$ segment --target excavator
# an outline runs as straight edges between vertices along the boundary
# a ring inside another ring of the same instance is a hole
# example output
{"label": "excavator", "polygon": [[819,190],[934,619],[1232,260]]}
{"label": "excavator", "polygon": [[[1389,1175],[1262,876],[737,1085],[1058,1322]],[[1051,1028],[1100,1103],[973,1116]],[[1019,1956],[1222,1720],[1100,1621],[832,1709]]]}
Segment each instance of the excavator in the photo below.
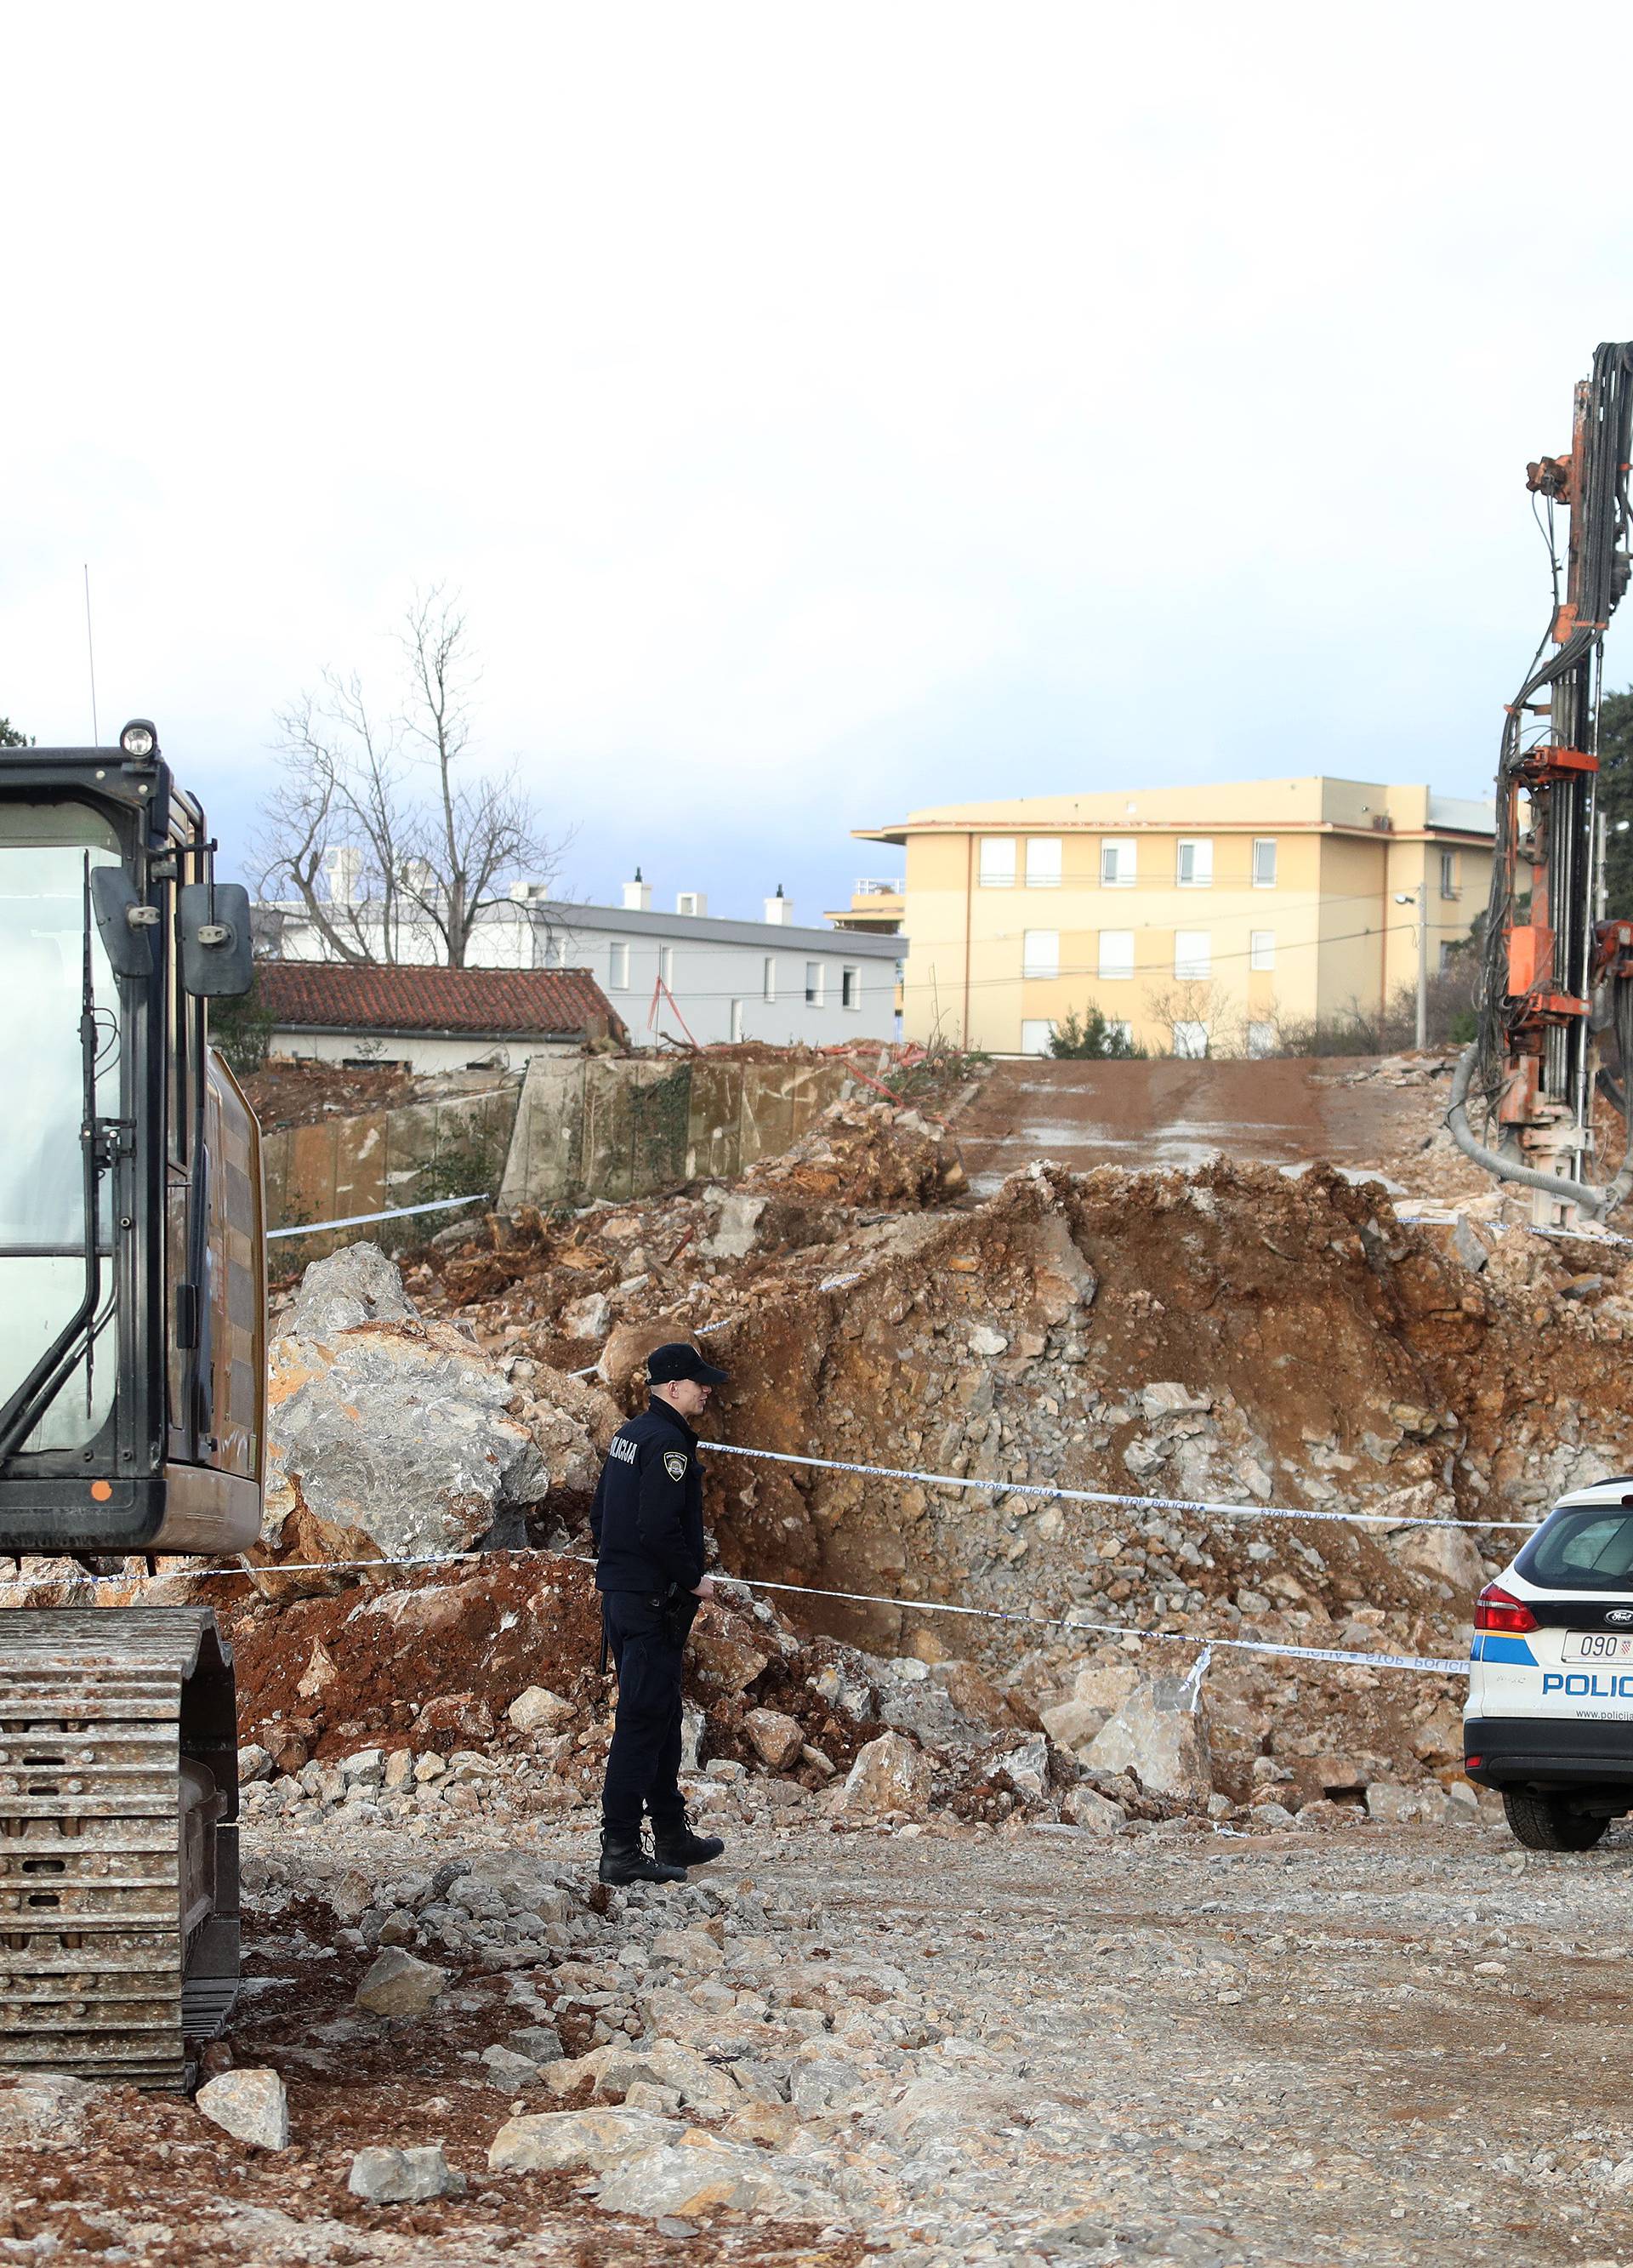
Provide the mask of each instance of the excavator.
{"label": "excavator", "polygon": [[[1606,630],[1629,578],[1629,444],[1633,438],[1633,342],[1599,345],[1589,377],[1577,384],[1570,452],[1529,463],[1526,483],[1548,541],[1554,589],[1548,626],[1521,685],[1505,711],[1497,771],[1495,856],[1475,990],[1476,1037],[1455,1068],[1447,1123],[1459,1146],[1491,1173],[1530,1190],[1534,1226],[1550,1230],[1602,1226],[1633,1188],[1633,920],[1608,917],[1604,881],[1606,821],[1598,793],[1598,722]],[[1607,1097],[1629,1128],[1617,1170],[1601,1172],[1593,1106],[1596,1092]],[[1477,1133],[1470,1121],[1471,1100],[1482,1122]]]}
{"label": "excavator", "polygon": [[[0,1158],[0,1554],[66,1558],[136,1596],[160,1558],[242,1552],[260,1534],[265,1413],[264,1249],[259,1129],[240,1089],[209,1042],[209,1003],[247,991],[252,976],[249,902],[242,887],[217,882],[203,810],[171,777],[151,722],[133,719],[111,747],[11,749],[0,755],[0,1054],[7,1086]],[[0,1611],[0,2063],[176,2089],[193,2082],[202,2047],[224,2023],[239,1984],[237,1728],[232,1653],[209,1607],[140,1604]]]}

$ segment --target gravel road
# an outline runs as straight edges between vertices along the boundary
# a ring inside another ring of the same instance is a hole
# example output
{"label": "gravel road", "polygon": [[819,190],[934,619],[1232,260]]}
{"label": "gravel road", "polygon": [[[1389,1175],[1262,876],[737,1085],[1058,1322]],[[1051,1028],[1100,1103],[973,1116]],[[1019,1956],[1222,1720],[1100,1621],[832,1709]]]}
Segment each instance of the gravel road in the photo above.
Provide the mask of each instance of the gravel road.
{"label": "gravel road", "polygon": [[[379,1829],[256,1829],[249,1838],[257,1951],[232,2046],[239,2066],[275,2067],[289,2081],[292,2147],[274,2155],[232,2140],[188,2104],[99,2089],[53,2133],[1,2153],[0,2258],[204,2263],[823,2261],[1242,2264],[1633,2261],[1633,2116],[1626,2106],[1629,1838],[1584,1857],[1524,1855],[1491,1826],[1216,1836],[1188,1821],[1104,1839],[1061,1828],[844,1833],[763,1820],[682,1890],[589,1896],[590,1830],[554,1822],[509,1847],[479,1822],[429,1837]],[[469,1866],[453,1952],[418,1940],[454,1973],[443,2000],[411,2023],[361,2016],[350,1999],[372,1953],[343,1923],[348,1884],[400,1885],[452,1858]],[[631,2178],[609,2167],[490,2173],[487,2149],[504,2123],[581,2111],[600,2067],[601,2102],[628,2088],[646,2151]],[[352,2152],[369,2143],[440,2143],[470,2182],[466,2195],[416,2205],[369,2205],[346,2192]],[[514,2095],[480,2060],[483,2048],[548,2020],[570,2058]],[[674,2170],[711,2147],[736,2205],[674,2212]]]}

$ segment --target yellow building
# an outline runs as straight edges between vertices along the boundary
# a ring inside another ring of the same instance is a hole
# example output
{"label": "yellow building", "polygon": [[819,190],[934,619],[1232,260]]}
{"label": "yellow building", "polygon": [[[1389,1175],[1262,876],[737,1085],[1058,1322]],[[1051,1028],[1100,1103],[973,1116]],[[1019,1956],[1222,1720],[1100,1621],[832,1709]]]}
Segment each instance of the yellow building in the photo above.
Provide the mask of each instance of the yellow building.
{"label": "yellow building", "polygon": [[854,830],[862,840],[904,846],[905,1035],[911,1040],[941,1036],[994,1053],[1046,1053],[1052,1027],[1069,1012],[1094,1006],[1152,1053],[1268,1053],[1284,1026],[1377,1012],[1418,977],[1418,890],[1423,890],[1430,972],[1438,971],[1486,902],[1493,843],[1492,805],[1438,795],[1423,785],[1387,785],[1320,777],[970,803],[918,811],[901,824]]}

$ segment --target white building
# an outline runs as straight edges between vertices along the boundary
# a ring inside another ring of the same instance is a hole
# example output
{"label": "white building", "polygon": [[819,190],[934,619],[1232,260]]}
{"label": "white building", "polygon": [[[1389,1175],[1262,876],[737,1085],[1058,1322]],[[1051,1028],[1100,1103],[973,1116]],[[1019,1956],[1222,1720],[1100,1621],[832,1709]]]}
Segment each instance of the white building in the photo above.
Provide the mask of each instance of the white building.
{"label": "white building", "polygon": [[[776,1045],[829,1046],[852,1041],[890,1041],[898,1035],[898,969],[909,946],[904,938],[795,925],[792,903],[777,891],[761,922],[711,918],[702,894],[681,893],[673,914],[651,909],[651,891],[636,873],[619,908],[572,904],[550,897],[543,886],[522,883],[479,924],[467,961],[472,967],[588,969],[637,1047],[689,1037],[701,1046],[746,1040]],[[302,908],[263,908],[261,925],[283,960],[326,959],[324,939]],[[400,961],[434,961],[434,940],[399,932],[395,955]]]}
{"label": "white building", "polygon": [[256,1001],[270,1020],[270,1052],[300,1058],[356,1064],[400,1064],[418,1072],[519,1068],[538,1055],[577,1054],[587,1042],[623,1038],[621,1021],[587,974],[580,969],[461,968],[293,959],[258,964]]}

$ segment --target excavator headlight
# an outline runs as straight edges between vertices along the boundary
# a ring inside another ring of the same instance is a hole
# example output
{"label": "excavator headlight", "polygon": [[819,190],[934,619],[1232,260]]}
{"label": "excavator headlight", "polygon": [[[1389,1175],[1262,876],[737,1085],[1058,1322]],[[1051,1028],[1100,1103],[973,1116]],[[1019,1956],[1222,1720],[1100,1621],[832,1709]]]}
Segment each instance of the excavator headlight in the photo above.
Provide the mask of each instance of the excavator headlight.
{"label": "excavator headlight", "polygon": [[121,749],[129,758],[142,759],[151,755],[157,747],[157,733],[149,721],[137,719],[127,724],[121,733],[119,742]]}

